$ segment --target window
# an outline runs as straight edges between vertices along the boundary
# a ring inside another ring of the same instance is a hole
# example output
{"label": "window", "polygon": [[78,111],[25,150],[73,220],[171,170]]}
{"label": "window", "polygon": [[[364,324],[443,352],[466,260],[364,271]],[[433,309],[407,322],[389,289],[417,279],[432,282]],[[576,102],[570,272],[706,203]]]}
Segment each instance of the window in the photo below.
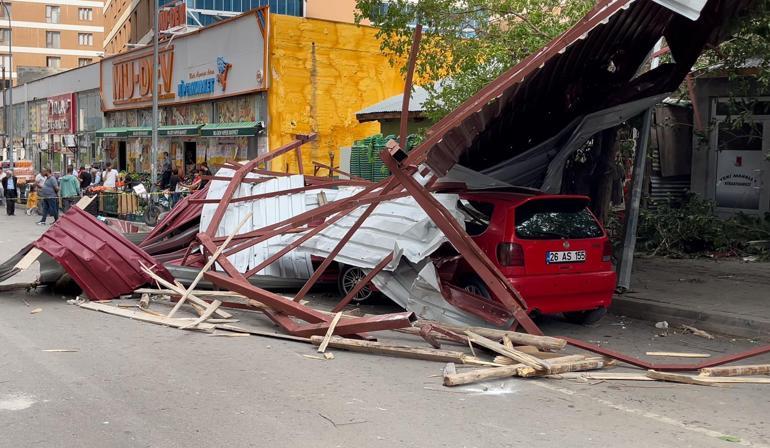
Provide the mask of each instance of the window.
{"label": "window", "polygon": [[60,7],[56,6],[46,5],[46,23],[60,23]]}
{"label": "window", "polygon": [[55,32],[48,31],[46,34],[46,48],[60,48],[61,46],[60,32]]}
{"label": "window", "polygon": [[603,231],[586,207],[586,202],[579,200],[560,200],[536,200],[523,204],[515,209],[515,226],[516,234],[519,238],[535,240],[597,238],[603,236]]}
{"label": "window", "polygon": [[93,12],[92,8],[79,8],[79,20],[82,21],[92,21],[93,19]]}
{"label": "window", "polygon": [[89,64],[92,63],[92,59],[90,58],[79,58],[78,61],[78,66],[81,67]]}
{"label": "window", "polygon": [[763,123],[744,123],[740,124],[736,123],[723,122],[718,124],[718,131],[717,138],[719,151],[761,151],[763,139]]}
{"label": "window", "polygon": [[9,29],[0,29],[0,43],[3,44],[7,44],[10,42],[11,34],[11,30]]}
{"label": "window", "polygon": [[474,236],[482,234],[488,228],[494,209],[494,204],[473,200],[460,199],[457,204],[458,210],[464,215],[464,219],[466,231],[469,235]]}
{"label": "window", "polygon": [[61,62],[61,58],[59,57],[54,57],[48,56],[46,59],[46,66],[49,68],[53,68],[57,69],[60,68]]}
{"label": "window", "polygon": [[93,44],[93,35],[90,33],[78,33],[78,41],[79,45],[86,46],[92,46]]}
{"label": "window", "polygon": [[[6,17],[5,8],[1,6],[0,7],[0,17],[4,18]],[[12,4],[10,4],[6,2],[5,5],[7,8],[9,13],[12,14]]]}

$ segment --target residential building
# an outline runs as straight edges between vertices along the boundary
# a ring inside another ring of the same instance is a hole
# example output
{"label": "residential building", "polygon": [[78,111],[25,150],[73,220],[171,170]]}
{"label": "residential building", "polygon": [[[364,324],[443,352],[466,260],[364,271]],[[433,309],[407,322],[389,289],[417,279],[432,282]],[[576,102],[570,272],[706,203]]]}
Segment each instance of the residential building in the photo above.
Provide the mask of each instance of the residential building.
{"label": "residential building", "polygon": [[[352,23],[354,19],[355,0],[171,0],[159,0],[171,17],[171,21],[163,18],[159,21],[161,31],[183,25],[188,29],[211,25],[220,20],[263,6],[269,6],[271,14],[277,14]],[[103,47],[107,54],[115,54],[124,52],[134,47],[150,44],[152,37],[152,9],[155,0],[107,0],[104,10],[105,32]]]}
{"label": "residential building", "polygon": [[12,76],[15,81],[24,71],[37,70],[46,68],[53,72],[74,68],[85,64],[84,60],[95,61],[102,55],[103,27],[102,1],[84,0],[52,0],[48,1],[34,0],[15,0],[11,3],[7,3],[11,17],[10,26],[4,9],[0,7],[0,68],[5,67],[9,71],[9,47],[12,37]]}

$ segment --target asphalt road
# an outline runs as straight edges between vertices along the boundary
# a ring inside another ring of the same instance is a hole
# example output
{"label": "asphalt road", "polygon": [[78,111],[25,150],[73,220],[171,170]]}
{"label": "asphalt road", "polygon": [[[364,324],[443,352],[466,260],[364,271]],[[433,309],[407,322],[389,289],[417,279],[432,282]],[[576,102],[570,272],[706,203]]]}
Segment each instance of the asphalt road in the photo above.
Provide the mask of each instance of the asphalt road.
{"label": "asphalt road", "polygon": [[[568,380],[512,379],[448,389],[441,385],[442,363],[390,358],[332,350],[336,359],[324,361],[301,356],[315,354],[315,348],[304,344],[257,337],[218,337],[172,329],[87,310],[66,303],[67,296],[0,292],[0,447],[301,447],[490,447],[494,446],[571,447],[728,447],[734,445],[770,447],[770,385],[733,385],[729,387],[708,387],[661,383],[617,382],[582,383]],[[591,329],[554,321],[541,322],[546,334],[575,336],[639,356],[649,350],[703,352],[716,356],[757,346],[757,342],[719,338],[713,342],[690,335],[671,334],[662,338],[650,323],[609,316]],[[36,235],[37,227],[23,227],[26,217],[11,224],[0,215],[2,253],[10,255],[14,244],[20,247]],[[236,312],[242,325],[268,329],[273,325],[256,313]],[[411,345],[424,345],[418,340],[388,331],[381,338]],[[314,299],[322,307],[329,307],[329,301],[317,294]],[[770,355],[750,362],[770,362]],[[153,304],[153,308],[163,312],[165,304]]]}
{"label": "asphalt road", "polygon": [[[335,360],[323,361],[301,356],[315,354],[314,346],[257,337],[216,337],[172,329],[69,306],[61,296],[20,294],[0,296],[0,445],[11,447],[183,447],[195,446],[269,447],[394,447],[582,446],[669,447],[770,446],[770,385],[707,387],[658,383],[609,382],[585,384],[567,380],[506,380],[449,389],[441,386],[441,363],[389,358],[334,350]],[[568,333],[638,354],[650,349],[709,352],[715,355],[752,346],[751,341],[707,341],[687,334],[658,338],[649,323],[609,318],[595,328],[584,328],[558,322],[545,322],[543,328],[550,334]],[[270,327],[264,317],[239,312],[243,325]],[[400,335],[388,333],[384,338],[397,340]],[[45,352],[68,348],[77,352]],[[419,340],[399,341],[419,345]],[[164,304],[152,305],[162,311]]]}

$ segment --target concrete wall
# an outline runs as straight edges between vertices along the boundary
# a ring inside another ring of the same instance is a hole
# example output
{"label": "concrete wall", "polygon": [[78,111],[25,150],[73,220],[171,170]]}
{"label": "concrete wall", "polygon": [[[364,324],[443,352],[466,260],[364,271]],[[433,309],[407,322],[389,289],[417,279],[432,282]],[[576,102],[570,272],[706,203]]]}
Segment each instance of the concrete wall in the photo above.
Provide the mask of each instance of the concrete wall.
{"label": "concrete wall", "polygon": [[[351,145],[353,141],[380,132],[378,123],[358,123],[355,116],[356,111],[403,91],[403,80],[398,68],[393,68],[380,52],[374,29],[356,25],[278,15],[271,15],[268,108],[268,128],[269,148],[275,149],[291,141],[293,134],[319,132],[318,141],[303,146],[303,156],[306,173],[312,173],[312,160],[328,164],[330,151],[334,153],[336,163],[340,160],[338,148]],[[293,154],[274,160],[273,169],[283,170],[287,162],[291,170],[296,171],[297,165]]]}

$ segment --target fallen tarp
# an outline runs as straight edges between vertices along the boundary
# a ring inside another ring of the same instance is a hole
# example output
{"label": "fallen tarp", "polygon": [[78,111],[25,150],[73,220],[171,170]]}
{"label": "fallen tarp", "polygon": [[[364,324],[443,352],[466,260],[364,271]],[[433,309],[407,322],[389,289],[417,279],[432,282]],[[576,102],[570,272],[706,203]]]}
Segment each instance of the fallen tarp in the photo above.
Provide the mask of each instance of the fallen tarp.
{"label": "fallen tarp", "polygon": [[170,281],[174,279],[166,269],[154,259],[124,237],[97,220],[91,215],[76,207],[72,207],[68,212],[60,217],[33,245],[56,260],[91,299],[98,300],[111,299],[121,295],[131,293],[137,288],[153,280],[140,270],[140,263],[154,267],[155,273]]}

